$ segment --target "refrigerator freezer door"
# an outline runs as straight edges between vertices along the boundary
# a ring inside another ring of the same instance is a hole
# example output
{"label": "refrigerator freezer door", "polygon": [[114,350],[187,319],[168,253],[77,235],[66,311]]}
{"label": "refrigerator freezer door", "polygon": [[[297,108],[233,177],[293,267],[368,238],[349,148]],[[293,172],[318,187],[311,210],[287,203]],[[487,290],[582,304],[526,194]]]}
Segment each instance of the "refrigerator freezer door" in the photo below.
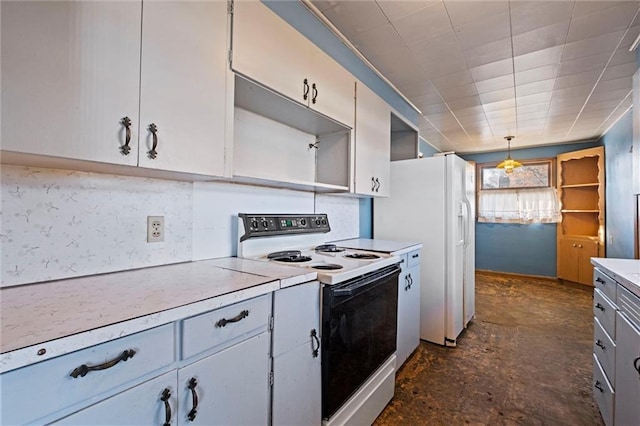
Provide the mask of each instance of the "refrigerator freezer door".
{"label": "refrigerator freezer door", "polygon": [[476,195],[475,164],[470,163],[466,163],[465,190],[465,195],[469,210],[467,217],[468,231],[464,256],[464,324],[466,328],[468,323],[475,315],[475,219]]}

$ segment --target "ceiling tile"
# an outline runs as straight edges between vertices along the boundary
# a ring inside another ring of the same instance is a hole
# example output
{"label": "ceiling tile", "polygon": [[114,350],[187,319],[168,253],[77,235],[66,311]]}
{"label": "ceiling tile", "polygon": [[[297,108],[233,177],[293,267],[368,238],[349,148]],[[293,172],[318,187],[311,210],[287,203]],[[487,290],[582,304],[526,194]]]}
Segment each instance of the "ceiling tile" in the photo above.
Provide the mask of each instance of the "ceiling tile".
{"label": "ceiling tile", "polygon": [[432,38],[419,40],[408,45],[409,50],[413,53],[418,63],[424,63],[428,64],[434,62],[448,59],[450,54],[454,53],[458,56],[462,57],[462,53],[458,45],[458,43],[452,30],[449,30],[442,35]]}
{"label": "ceiling tile", "polygon": [[360,52],[364,54],[367,58],[371,57],[380,56],[385,53],[403,46],[403,41],[392,26],[387,23],[387,24],[373,28],[358,34],[358,35],[350,40]]}
{"label": "ceiling tile", "polygon": [[468,117],[477,117],[481,116],[485,119],[484,110],[481,106],[474,106],[472,107],[464,108],[460,108],[454,111],[454,114],[460,119]]}
{"label": "ceiling tile", "polygon": [[[406,44],[410,44],[422,39],[434,37],[451,30],[451,24],[448,18],[446,10],[442,3],[438,2],[404,17],[392,22],[392,24],[404,40]],[[356,3],[362,3],[373,4],[368,2],[353,2]]]}
{"label": "ceiling tile", "polygon": [[627,28],[631,23],[633,18],[638,10],[639,6],[637,2],[630,2],[601,10],[596,13],[592,13],[588,15],[574,17],[571,22],[567,41],[571,42],[587,38],[601,35],[605,33]]}
{"label": "ceiling tile", "polygon": [[474,82],[470,70],[464,70],[458,72],[442,76],[431,80],[434,86],[439,89],[445,89],[445,88],[458,86],[468,84]]}
{"label": "ceiling tile", "polygon": [[616,90],[594,91],[590,98],[590,102],[592,100],[595,102],[618,99],[622,100],[631,93],[631,90],[623,89]]}
{"label": "ceiling tile", "polygon": [[635,52],[629,52],[628,49],[621,48],[617,49],[608,65],[613,66],[622,64],[627,63],[632,63],[636,61]]}
{"label": "ceiling tile", "polygon": [[418,0],[405,1],[401,0],[376,0],[376,2],[390,21],[394,21],[398,19],[406,16],[437,2],[437,0],[432,1]]}
{"label": "ceiling tile", "polygon": [[496,15],[508,12],[508,1],[484,1],[480,2],[474,1],[463,1],[455,0],[453,1],[445,1],[444,3],[454,27],[459,27],[468,24],[491,18]]}
{"label": "ceiling tile", "polygon": [[604,34],[599,36],[581,40],[566,44],[562,56],[562,61],[566,61],[592,55],[596,53],[603,52],[613,53],[624,33],[624,30],[613,32]]}
{"label": "ceiling tile", "polygon": [[455,112],[456,110],[461,109],[482,105],[482,103],[479,96],[470,96],[472,97],[463,98],[448,102],[449,107]]}
{"label": "ceiling tile", "polygon": [[515,1],[511,3],[511,13],[513,34],[516,35],[528,32],[538,28],[545,27],[563,21],[567,21],[571,18],[574,5],[574,1]]}
{"label": "ceiling tile", "polygon": [[551,100],[552,94],[554,92],[540,92],[542,93],[531,94],[533,95],[519,96],[516,98],[518,107],[522,106],[539,103],[548,102]]}
{"label": "ceiling tile", "polygon": [[514,98],[514,92],[513,88],[506,88],[508,89],[503,89],[495,91],[489,92],[484,93],[479,95],[483,103],[490,103],[502,101]]}
{"label": "ceiling tile", "polygon": [[431,105],[435,104],[442,103],[443,101],[439,94],[435,93],[436,94],[427,94],[427,95],[408,97],[412,102],[417,105]]}
{"label": "ceiling tile", "polygon": [[553,90],[555,83],[555,79],[546,80],[525,84],[516,86],[516,90],[515,92],[518,97],[533,95],[542,92],[549,92]]}
{"label": "ceiling tile", "polygon": [[602,80],[597,84],[596,88],[596,92],[600,90],[601,91],[605,91],[623,89],[628,89],[632,83],[632,77],[622,77],[620,78],[603,81]]}
{"label": "ceiling tile", "polygon": [[515,73],[516,84],[524,84],[555,78],[558,72],[559,68],[559,64],[553,64],[546,66],[535,68],[529,70],[517,72]]}
{"label": "ceiling tile", "polygon": [[439,114],[447,112],[449,112],[449,109],[447,105],[443,102],[439,103],[426,105],[422,105],[416,104],[416,105],[422,112],[424,114],[428,116],[432,114]]}
{"label": "ceiling tile", "polygon": [[556,64],[561,58],[563,46],[556,46],[519,56],[514,57],[516,73],[518,72],[540,67],[552,64]]}
{"label": "ceiling tile", "polygon": [[633,25],[629,28],[622,41],[619,47],[620,48],[628,50],[640,32],[640,24],[637,23],[640,22],[640,14],[637,14]]}
{"label": "ceiling tile", "polygon": [[513,71],[513,64],[511,59],[506,59],[504,60],[498,61],[480,66],[471,68],[470,69],[474,81],[479,81],[486,80],[506,75],[511,75]]}
{"label": "ceiling tile", "polygon": [[553,90],[553,97],[554,101],[582,96],[588,96],[593,89],[593,85],[589,84],[577,86],[560,89]]}
{"label": "ceiling tile", "polygon": [[505,59],[511,58],[512,54],[511,43],[510,37],[504,39],[480,45],[464,51],[466,65],[470,68]]}
{"label": "ceiling tile", "polygon": [[383,26],[389,22],[386,17],[381,10],[374,2],[359,2],[361,1],[348,2],[340,1],[334,6],[323,11],[329,20],[344,34],[349,37],[375,27]]}
{"label": "ceiling tile", "polygon": [[638,67],[635,63],[631,62],[629,63],[612,66],[608,66],[602,76],[602,80],[606,81],[607,80],[623,77],[632,77],[635,73]]}
{"label": "ceiling tile", "polygon": [[430,81],[427,80],[405,85],[396,86],[405,96],[412,99],[418,97],[427,95],[432,96],[438,96],[438,93],[435,88]]}
{"label": "ceiling tile", "polygon": [[567,75],[580,73],[585,71],[594,70],[603,70],[608,61],[611,54],[607,52],[601,52],[596,54],[564,62],[561,62],[558,77]]}
{"label": "ceiling tile", "polygon": [[473,96],[478,94],[475,85],[472,83],[470,84],[442,89],[440,91],[441,96],[448,102],[454,100],[467,97]]}
{"label": "ceiling tile", "polygon": [[328,9],[332,7],[333,7],[339,3],[339,1],[331,0],[311,0],[311,3],[321,11],[323,12]]}
{"label": "ceiling tile", "polygon": [[465,67],[464,58],[460,55],[452,54],[444,60],[439,61],[435,61],[427,63],[421,63],[422,68],[423,68],[429,77],[433,79],[439,77],[449,74],[454,73]]}
{"label": "ceiling tile", "polygon": [[[473,22],[459,27],[455,27],[457,38],[462,49],[466,50],[492,42],[504,39],[510,37],[509,26],[509,17],[508,13],[503,13],[491,17],[475,19]],[[484,4],[483,1],[478,3]]]}
{"label": "ceiling tile", "polygon": [[595,70],[587,71],[579,73],[571,74],[565,76],[559,77],[556,80],[555,89],[558,90],[573,87],[581,86],[585,85],[589,85],[593,86],[596,82],[600,76],[601,70],[597,69]]}
{"label": "ceiling tile", "polygon": [[523,113],[523,114],[530,113],[539,112],[543,112],[547,113],[549,109],[550,103],[548,102],[542,102],[540,103],[531,104],[525,105],[518,105],[517,110],[518,114]]}
{"label": "ceiling tile", "polygon": [[566,39],[570,21],[564,21],[558,23],[543,27],[518,35],[513,37],[514,54],[518,56],[544,49],[551,47],[563,45]]}
{"label": "ceiling tile", "polygon": [[478,81],[475,83],[478,93],[485,93],[508,88],[512,88],[514,86],[513,75],[511,74],[506,75],[490,79]]}
{"label": "ceiling tile", "polygon": [[506,100],[492,103],[487,103],[483,104],[483,106],[484,110],[488,113],[489,112],[507,109],[511,108],[515,108],[515,99],[508,99],[510,100]]}

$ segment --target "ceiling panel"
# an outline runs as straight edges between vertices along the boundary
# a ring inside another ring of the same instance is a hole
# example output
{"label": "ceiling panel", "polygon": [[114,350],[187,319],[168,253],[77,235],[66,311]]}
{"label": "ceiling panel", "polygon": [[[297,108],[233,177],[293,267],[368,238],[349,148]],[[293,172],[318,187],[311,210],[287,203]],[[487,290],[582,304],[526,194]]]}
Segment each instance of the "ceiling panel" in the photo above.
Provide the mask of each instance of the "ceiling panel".
{"label": "ceiling panel", "polygon": [[636,1],[457,1],[331,0],[313,2],[379,71],[422,111],[417,122],[422,136],[438,149],[471,152],[504,148],[504,137],[508,132],[516,136],[514,147],[597,139],[630,105],[631,77],[637,69],[636,56],[627,50],[640,31],[640,2]]}

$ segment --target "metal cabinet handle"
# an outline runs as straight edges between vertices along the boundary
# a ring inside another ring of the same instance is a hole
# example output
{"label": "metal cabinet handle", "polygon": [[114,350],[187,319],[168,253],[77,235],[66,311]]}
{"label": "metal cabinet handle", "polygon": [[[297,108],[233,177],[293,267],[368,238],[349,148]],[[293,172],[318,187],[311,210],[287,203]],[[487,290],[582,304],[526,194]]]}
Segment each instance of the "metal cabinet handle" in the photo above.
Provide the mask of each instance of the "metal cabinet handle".
{"label": "metal cabinet handle", "polygon": [[603,350],[607,349],[605,347],[605,346],[600,339],[596,339],[598,340],[595,343],[595,345],[600,347]]}
{"label": "metal cabinet handle", "polygon": [[318,91],[315,83],[313,83],[312,86],[312,103],[315,104],[318,96]]}
{"label": "metal cabinet handle", "polygon": [[[315,359],[318,355],[320,347],[320,341],[317,335],[317,333],[316,329],[312,329],[310,335],[313,340],[312,343],[312,355]],[[318,346],[314,348],[313,346],[314,340],[317,345]]]}
{"label": "metal cabinet handle", "polygon": [[634,367],[638,372],[640,375],[640,357],[639,357],[634,360],[633,365]]}
{"label": "metal cabinet handle", "polygon": [[233,323],[238,322],[243,319],[249,316],[249,311],[247,310],[242,310],[236,317],[229,319],[223,318],[216,322],[215,327],[224,327],[229,323]]}
{"label": "metal cabinet handle", "polygon": [[305,78],[303,81],[303,100],[307,100],[309,92],[309,88],[308,79]]}
{"label": "metal cabinet handle", "polygon": [[172,414],[171,409],[169,402],[171,395],[169,388],[165,388],[162,393],[160,398],[163,403],[164,401],[165,415],[165,422],[162,426],[170,426],[171,422],[171,418]]}
{"label": "metal cabinet handle", "polygon": [[125,142],[123,146],[121,146],[120,150],[122,154],[123,155],[127,155],[129,154],[131,149],[129,145],[131,138],[131,130],[130,128],[132,123],[130,117],[126,116],[122,118],[120,123],[125,127]]}
{"label": "metal cabinet handle", "polygon": [[71,372],[70,376],[74,378],[83,377],[91,371],[95,371],[107,369],[113,367],[121,361],[126,361],[130,358],[132,358],[137,351],[130,349],[124,351],[116,358],[110,361],[94,366],[88,366],[84,364],[76,368]]}
{"label": "metal cabinet handle", "polygon": [[198,404],[198,396],[196,392],[197,381],[195,377],[192,377],[188,384],[188,388],[191,392],[192,396],[192,408],[187,415],[188,421],[194,421],[196,417]]}
{"label": "metal cabinet handle", "polygon": [[603,278],[597,277],[596,280],[596,282],[598,282],[602,284],[606,284],[605,280],[601,279]]}
{"label": "metal cabinet handle", "polygon": [[419,257],[419,254],[414,254],[413,253],[412,258],[414,258],[414,259]]}
{"label": "metal cabinet handle", "polygon": [[405,277],[405,285],[404,290],[407,291],[408,291],[409,287],[409,278],[407,274]]}
{"label": "metal cabinet handle", "polygon": [[374,192],[375,190],[375,178],[373,177],[371,177],[371,191]]}
{"label": "metal cabinet handle", "polygon": [[603,390],[601,383],[598,381],[597,381],[594,383],[594,387],[599,390],[601,391],[599,392],[604,392],[604,388]]}
{"label": "metal cabinet handle", "polygon": [[153,144],[152,142],[152,148],[149,152],[148,150],[148,155],[150,159],[154,159],[157,157],[157,153],[156,149],[158,144],[157,133],[158,130],[156,125],[152,122],[147,129],[152,133]]}
{"label": "metal cabinet handle", "polygon": [[375,192],[379,192],[380,186],[381,185],[379,179],[377,178],[375,178],[376,186]]}
{"label": "metal cabinet handle", "polygon": [[604,312],[605,310],[604,306],[603,306],[598,302],[597,304],[596,302],[595,308],[599,309]]}

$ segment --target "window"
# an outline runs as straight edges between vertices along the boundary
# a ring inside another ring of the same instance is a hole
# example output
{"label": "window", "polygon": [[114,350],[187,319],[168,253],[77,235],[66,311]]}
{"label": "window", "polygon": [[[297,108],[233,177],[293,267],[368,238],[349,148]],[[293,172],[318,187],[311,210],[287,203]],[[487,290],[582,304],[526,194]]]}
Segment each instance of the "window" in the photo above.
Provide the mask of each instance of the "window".
{"label": "window", "polygon": [[508,174],[502,169],[496,167],[498,163],[490,163],[478,164],[477,168],[478,180],[478,221],[483,222],[528,224],[529,223],[555,223],[561,221],[560,204],[553,181],[554,173],[554,159],[521,161],[522,167],[515,168],[512,173]]}

